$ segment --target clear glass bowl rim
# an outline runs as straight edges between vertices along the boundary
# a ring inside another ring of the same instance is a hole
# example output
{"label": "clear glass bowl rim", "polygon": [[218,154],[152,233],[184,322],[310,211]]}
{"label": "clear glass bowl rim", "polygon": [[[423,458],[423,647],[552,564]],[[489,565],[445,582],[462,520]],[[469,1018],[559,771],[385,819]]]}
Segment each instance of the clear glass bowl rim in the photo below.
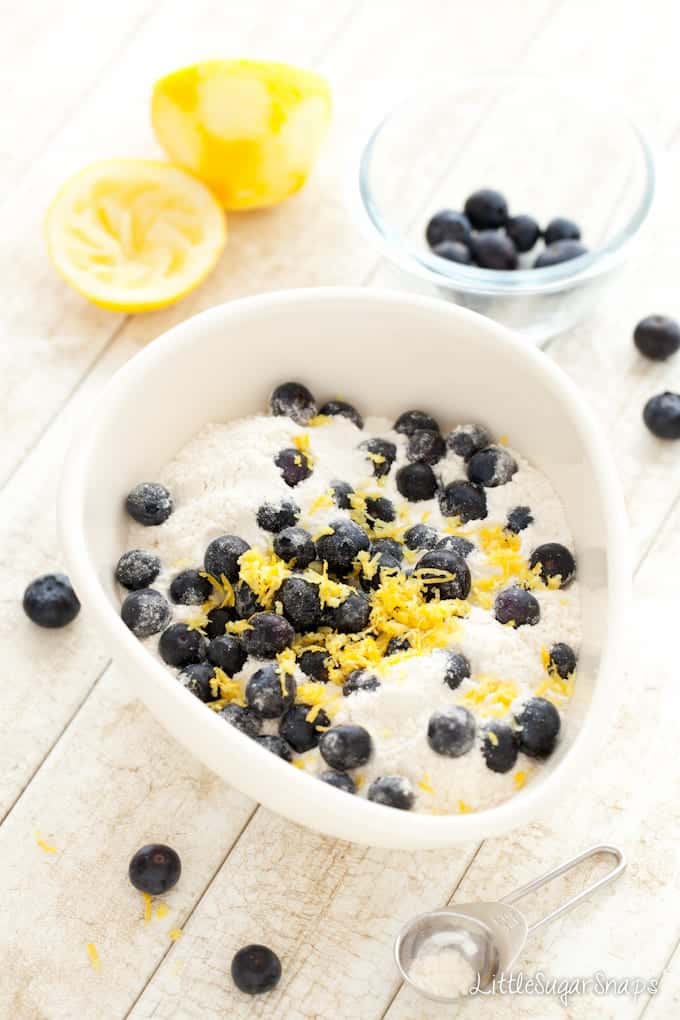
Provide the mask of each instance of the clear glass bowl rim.
{"label": "clear glass bowl rim", "polygon": [[[529,268],[510,271],[492,270],[455,263],[407,244],[400,234],[392,230],[381,213],[370,185],[370,164],[374,149],[384,128],[405,108],[412,105],[419,97],[444,89],[451,92],[499,78],[532,79],[554,88],[557,80],[551,76],[526,72],[498,71],[456,78],[448,78],[420,87],[401,99],[382,114],[370,131],[360,151],[358,171],[358,187],[361,210],[385,257],[410,273],[415,274],[439,286],[474,294],[520,296],[563,290],[609,271],[623,260],[628,246],[638,233],[650,211],[656,190],[656,175],[653,155],[644,135],[635,122],[612,103],[611,108],[627,128],[642,157],[645,179],[642,194],[628,222],[605,244],[569,261],[537,270]],[[559,92],[577,98],[561,80]]]}

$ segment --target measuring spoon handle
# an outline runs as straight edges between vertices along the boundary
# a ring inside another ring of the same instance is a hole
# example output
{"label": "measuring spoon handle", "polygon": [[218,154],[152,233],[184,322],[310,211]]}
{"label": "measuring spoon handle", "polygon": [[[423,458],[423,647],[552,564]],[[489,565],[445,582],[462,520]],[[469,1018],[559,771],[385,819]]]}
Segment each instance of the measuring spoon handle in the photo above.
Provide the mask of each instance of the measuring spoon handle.
{"label": "measuring spoon handle", "polygon": [[528,934],[532,933],[569,911],[597,890],[608,884],[620,876],[626,867],[626,859],[622,849],[612,845],[597,845],[590,848],[551,871],[502,898],[501,902],[513,904],[535,890],[541,887],[575,867],[588,858],[600,854],[608,854],[614,857],[617,863],[608,873],[541,919],[528,927]]}

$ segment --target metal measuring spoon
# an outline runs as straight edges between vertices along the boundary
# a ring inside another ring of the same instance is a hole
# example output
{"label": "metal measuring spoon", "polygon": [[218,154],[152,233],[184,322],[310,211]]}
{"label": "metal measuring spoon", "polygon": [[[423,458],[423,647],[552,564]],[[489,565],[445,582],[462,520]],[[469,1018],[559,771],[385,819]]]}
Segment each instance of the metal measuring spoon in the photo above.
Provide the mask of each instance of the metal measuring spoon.
{"label": "metal measuring spoon", "polygon": [[[548,873],[530,882],[497,902],[476,902],[457,905],[416,916],[403,927],[396,939],[394,948],[396,964],[404,980],[421,994],[440,1002],[452,1002],[466,994],[473,985],[485,990],[499,974],[510,969],[520,953],[528,936],[570,910],[597,890],[619,877],[626,867],[625,856],[619,848],[609,845],[599,845],[592,847]],[[607,874],[540,920],[530,925],[523,914],[512,904],[596,854],[611,854],[618,862]],[[454,994],[438,994],[417,981],[412,975],[416,962],[433,953],[438,954],[444,952],[458,955],[461,977],[467,973],[471,979]]]}

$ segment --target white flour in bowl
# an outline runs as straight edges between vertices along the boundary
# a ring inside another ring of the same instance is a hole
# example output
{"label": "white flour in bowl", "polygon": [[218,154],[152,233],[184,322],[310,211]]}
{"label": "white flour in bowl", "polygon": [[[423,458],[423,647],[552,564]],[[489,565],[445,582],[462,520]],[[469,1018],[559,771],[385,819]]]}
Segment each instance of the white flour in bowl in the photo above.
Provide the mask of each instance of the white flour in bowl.
{"label": "white flour in bowl", "polygon": [[[131,524],[127,547],[155,550],[163,567],[152,586],[166,596],[171,579],[184,569],[202,568],[205,549],[216,536],[237,534],[270,564],[273,535],[258,527],[257,512],[261,504],[293,500],[300,509],[298,524],[317,538],[340,518],[365,521],[363,499],[377,496],[393,502],[397,520],[380,524],[371,538],[391,537],[403,547],[405,530],[422,522],[440,534],[467,538],[475,547],[467,558],[473,587],[445,642],[440,631],[417,619],[411,651],[359,663],[379,678],[380,687],[342,696],[342,682],[355,664],[345,648],[332,664],[330,683],[318,683],[303,674],[291,652],[279,659],[298,683],[298,700],[310,705],[310,723],[323,708],[332,726],[354,723],[369,731],[373,750],[367,762],[349,771],[359,796],[367,796],[374,780],[387,775],[401,777],[413,794],[413,810],[434,813],[453,813],[484,809],[509,798],[544,767],[541,759],[521,751],[506,772],[490,770],[481,749],[485,727],[495,720],[519,732],[516,717],[529,697],[547,698],[558,707],[563,724],[573,677],[559,677],[549,664],[549,650],[557,643],[565,643],[578,653],[580,625],[578,580],[561,589],[536,583],[532,592],[541,610],[536,625],[502,625],[494,616],[494,598],[519,575],[526,580],[528,559],[538,545],[557,542],[572,548],[570,532],[560,503],[547,479],[512,450],[518,469],[508,483],[485,489],[488,516],[462,524],[443,515],[437,498],[409,503],[396,487],[397,471],[407,463],[408,436],[395,432],[387,419],[367,418],[362,430],[341,416],[301,427],[289,418],[260,415],[229,423],[208,425],[183,448],[157,479],[171,491],[175,512],[158,527]],[[436,751],[428,737],[428,723],[434,711],[462,705],[472,716],[476,731],[471,748],[455,758]],[[281,449],[294,447],[312,458],[312,474],[293,488],[286,484],[273,459]],[[374,464],[358,444],[377,436],[396,445],[396,461],[384,479],[373,477]],[[243,705],[246,682],[265,663],[250,657],[227,689],[215,690],[217,710],[229,700]],[[440,486],[466,477],[466,462],[449,449],[433,469]],[[472,673],[453,690],[443,682],[450,650],[464,654]],[[204,627],[209,606],[171,605],[172,621]],[[292,756],[296,765],[314,775],[329,770],[318,746]],[[358,495],[351,509],[338,509],[329,492],[336,479],[349,483]],[[533,521],[515,536],[506,529],[508,513],[517,506],[528,507]],[[409,574],[424,551],[404,550],[401,578]],[[277,734],[279,722],[266,720],[261,733]],[[158,656],[158,635],[145,639],[151,653]],[[281,602],[274,597],[267,608],[280,613]],[[298,658],[306,639],[296,638]],[[330,631],[318,628],[325,643]],[[321,565],[311,565],[318,579]]]}

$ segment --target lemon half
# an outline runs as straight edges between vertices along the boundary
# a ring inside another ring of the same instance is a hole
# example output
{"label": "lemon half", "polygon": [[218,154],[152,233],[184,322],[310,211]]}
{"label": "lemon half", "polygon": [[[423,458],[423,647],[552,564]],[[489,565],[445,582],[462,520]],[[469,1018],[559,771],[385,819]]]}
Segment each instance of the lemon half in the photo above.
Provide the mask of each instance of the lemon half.
{"label": "lemon half", "polygon": [[89,300],[104,308],[124,312],[139,312],[160,308],[178,300],[201,283],[214,266],[226,242],[226,224],[222,208],[206,186],[183,171],[160,161],[127,159],[96,162],[67,180],[48,209],[45,227],[50,260],[65,280]]}
{"label": "lemon half", "polygon": [[151,108],[152,124],[158,140],[173,161],[188,170],[207,184],[227,209],[240,210],[269,206],[287,198],[302,187],[314,165],[329,125],[331,109],[330,89],[324,78],[314,72],[284,64],[241,59],[208,61],[178,70],[159,80],[154,87]]}

